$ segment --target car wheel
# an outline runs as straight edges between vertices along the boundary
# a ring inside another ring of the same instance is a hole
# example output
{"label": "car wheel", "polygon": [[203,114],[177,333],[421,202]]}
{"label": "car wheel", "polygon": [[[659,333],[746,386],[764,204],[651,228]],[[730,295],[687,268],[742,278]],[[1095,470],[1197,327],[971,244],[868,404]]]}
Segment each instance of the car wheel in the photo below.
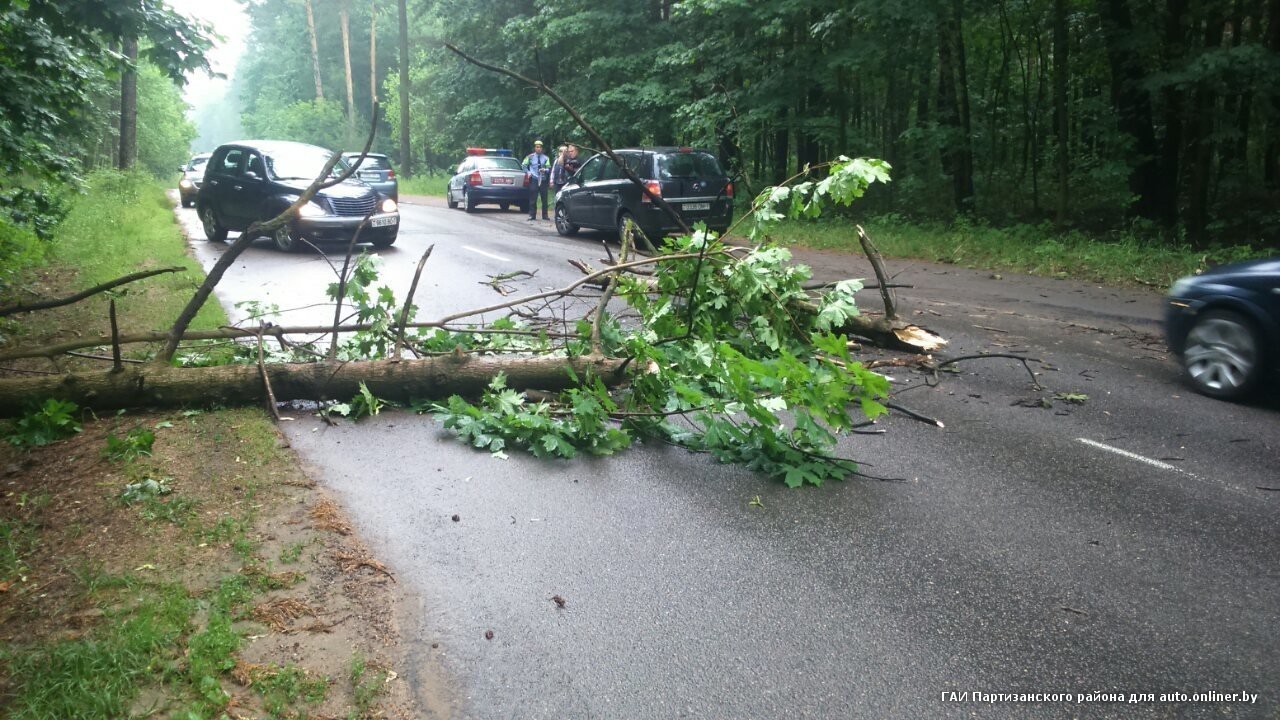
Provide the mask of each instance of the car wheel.
{"label": "car wheel", "polygon": [[1212,397],[1229,400],[1240,399],[1255,388],[1262,375],[1261,339],[1252,322],[1238,313],[1222,310],[1211,310],[1201,314],[1195,321],[1183,344],[1182,363],[1187,378],[1196,390]]}
{"label": "car wheel", "polygon": [[555,206],[554,216],[556,229],[559,235],[564,236],[569,236],[576,235],[581,227],[568,221],[567,210],[564,204],[560,203]]}
{"label": "car wheel", "polygon": [[228,232],[226,228],[221,226],[212,207],[207,206],[200,210],[200,217],[207,239],[214,242],[222,242],[226,240]]}
{"label": "car wheel", "polygon": [[501,203],[500,205],[500,209],[505,212],[505,211],[509,211],[510,207],[510,203]]}
{"label": "car wheel", "polygon": [[469,192],[464,191],[463,200],[464,198],[465,212],[470,213],[474,212],[476,205],[473,198]]}
{"label": "car wheel", "polygon": [[277,249],[283,252],[297,252],[305,245],[301,241],[294,228],[289,224],[285,224],[275,230],[272,236],[273,241]]}
{"label": "car wheel", "polygon": [[457,209],[459,203],[453,199],[453,194],[452,189],[447,189],[447,205],[449,209]]}
{"label": "car wheel", "polygon": [[641,245],[641,236],[648,236],[645,232],[635,220],[631,213],[624,210],[619,215],[617,221],[617,233],[620,239],[624,236],[626,226],[629,220],[634,228],[636,235],[633,239],[637,245]]}

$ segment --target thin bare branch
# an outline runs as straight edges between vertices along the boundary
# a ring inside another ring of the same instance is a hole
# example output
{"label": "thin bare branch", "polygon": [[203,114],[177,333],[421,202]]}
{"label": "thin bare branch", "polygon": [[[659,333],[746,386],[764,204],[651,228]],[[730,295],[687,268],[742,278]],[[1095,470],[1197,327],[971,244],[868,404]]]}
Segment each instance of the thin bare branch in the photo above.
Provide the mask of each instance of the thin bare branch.
{"label": "thin bare branch", "polygon": [[405,328],[409,313],[424,266],[434,250],[434,243],[426,249],[417,266],[413,279],[400,314],[394,347],[391,359],[397,363],[400,359],[400,351],[404,342]]}
{"label": "thin bare branch", "polygon": [[13,314],[53,308],[74,303],[94,295],[131,282],[162,274],[186,271],[184,267],[168,267],[164,268],[139,272],[117,278],[66,297],[27,304],[19,303],[0,308],[0,318]]}

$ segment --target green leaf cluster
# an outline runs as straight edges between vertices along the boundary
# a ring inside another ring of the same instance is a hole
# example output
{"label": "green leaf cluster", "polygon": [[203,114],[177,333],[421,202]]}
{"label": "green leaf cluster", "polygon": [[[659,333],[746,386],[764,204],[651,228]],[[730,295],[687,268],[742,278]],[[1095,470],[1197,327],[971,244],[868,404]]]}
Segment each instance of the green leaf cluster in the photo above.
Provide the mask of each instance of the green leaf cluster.
{"label": "green leaf cluster", "polygon": [[5,433],[5,440],[18,447],[28,447],[43,446],[72,435],[81,431],[81,424],[76,414],[79,408],[75,403],[54,398],[49,398],[13,423]]}

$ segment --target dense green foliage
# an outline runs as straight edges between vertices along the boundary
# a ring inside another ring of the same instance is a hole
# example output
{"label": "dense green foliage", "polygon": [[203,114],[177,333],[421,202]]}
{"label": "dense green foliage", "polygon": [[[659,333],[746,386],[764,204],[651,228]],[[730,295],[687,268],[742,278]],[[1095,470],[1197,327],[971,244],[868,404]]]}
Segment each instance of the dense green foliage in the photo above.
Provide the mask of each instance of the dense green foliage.
{"label": "dense green foliage", "polygon": [[[526,147],[533,138],[585,141],[570,117],[543,95],[466,63],[439,46],[446,39],[478,58],[509,66],[553,85],[616,145],[677,143],[711,147],[755,189],[840,154],[884,157],[894,166],[896,182],[869,197],[868,211],[944,220],[965,213],[996,224],[1045,221],[1092,231],[1136,228],[1202,244],[1213,239],[1275,241],[1280,223],[1280,6],[1273,0],[1096,0],[1031,0],[1015,3],[968,0],[789,0],[780,3],[731,0],[533,0],[521,3],[411,0],[410,138],[416,155],[436,167],[447,166],[466,145]],[[262,82],[245,84],[251,97],[309,100],[314,98],[301,7],[287,0],[255,0],[257,30],[247,62]],[[342,65],[332,14],[316,4],[326,85],[336,96]],[[389,119],[398,117],[398,72],[393,69],[383,86]],[[352,63],[367,73],[367,40],[354,31]],[[392,48],[389,16],[379,50]],[[364,10],[356,4],[352,27],[368,28],[358,17]]]}

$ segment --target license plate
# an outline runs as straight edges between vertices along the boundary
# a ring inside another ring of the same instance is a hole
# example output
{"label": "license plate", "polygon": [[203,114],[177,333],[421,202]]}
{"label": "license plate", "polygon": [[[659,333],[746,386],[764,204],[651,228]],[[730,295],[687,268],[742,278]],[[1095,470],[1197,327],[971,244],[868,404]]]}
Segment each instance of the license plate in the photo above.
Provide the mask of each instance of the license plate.
{"label": "license plate", "polygon": [[683,210],[688,211],[708,211],[711,207],[710,203],[685,203],[682,207]]}
{"label": "license plate", "polygon": [[513,184],[512,178],[508,177],[492,177],[492,183],[495,184],[509,185]]}
{"label": "license plate", "polygon": [[365,180],[379,181],[381,178],[380,174],[376,172],[364,172],[360,173],[360,177]]}
{"label": "license plate", "polygon": [[398,224],[398,216],[391,215],[389,216],[376,217],[370,220],[370,227],[381,227],[390,226]]}

